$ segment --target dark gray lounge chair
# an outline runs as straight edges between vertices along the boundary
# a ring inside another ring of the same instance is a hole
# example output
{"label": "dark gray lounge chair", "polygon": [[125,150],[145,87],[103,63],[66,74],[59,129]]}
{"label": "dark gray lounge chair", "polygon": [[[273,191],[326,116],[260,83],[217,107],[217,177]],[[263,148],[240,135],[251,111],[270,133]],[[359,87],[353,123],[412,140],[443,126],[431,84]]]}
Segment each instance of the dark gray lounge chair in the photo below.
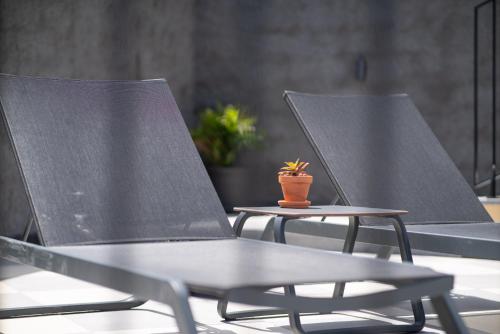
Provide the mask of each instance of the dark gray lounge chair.
{"label": "dark gray lounge chair", "polygon": [[[403,300],[416,300],[425,295],[430,296],[445,329],[450,333],[467,333],[463,323],[451,304],[449,292],[453,284],[453,277],[437,273],[429,269],[377,260],[358,258],[310,249],[236,238],[194,146],[172,95],[165,81],[87,81],[21,77],[0,75],[0,99],[3,115],[24,181],[41,246],[0,236],[0,256],[6,259],[52,271],[129,293],[143,300],[153,299],[172,306],[180,329],[183,333],[196,333],[195,326],[187,299],[190,294],[214,299],[230,296],[229,300],[288,309],[293,330],[302,331],[298,312],[326,312],[388,305]],[[389,291],[335,300],[293,296],[290,284],[369,280],[387,283],[397,288]],[[420,315],[414,324],[361,328],[359,332],[417,331],[422,327],[424,319]],[[265,293],[268,289],[286,285],[284,296]]]}
{"label": "dark gray lounge chair", "polygon": [[[493,222],[470,187],[462,176],[407,95],[377,96],[332,96],[285,92],[284,97],[316,152],[338,193],[340,200],[344,205],[392,208],[404,208],[410,212],[402,218],[400,233],[407,233],[413,249],[454,254],[485,259],[500,260],[500,225]],[[353,238],[347,239],[344,249],[351,252],[357,235],[357,241],[397,247],[394,229],[384,221],[370,220],[361,220],[361,228],[351,223],[350,227]],[[343,233],[339,230],[332,233]]]}

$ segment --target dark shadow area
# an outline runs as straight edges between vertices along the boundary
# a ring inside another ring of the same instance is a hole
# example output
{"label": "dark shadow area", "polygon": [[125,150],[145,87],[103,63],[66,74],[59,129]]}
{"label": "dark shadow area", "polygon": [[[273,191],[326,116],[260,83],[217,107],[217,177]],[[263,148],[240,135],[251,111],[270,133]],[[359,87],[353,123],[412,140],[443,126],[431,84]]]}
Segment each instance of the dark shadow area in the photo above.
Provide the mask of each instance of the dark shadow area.
{"label": "dark shadow area", "polygon": [[[360,319],[351,321],[342,321],[328,322],[328,315],[321,315],[325,318],[317,321],[319,323],[308,324],[307,319],[308,315],[303,315],[304,327],[307,330],[322,330],[334,328],[351,328],[365,326],[387,325],[391,321],[409,322],[413,318],[409,302],[402,302],[395,306],[372,310],[363,310],[358,312],[366,313],[365,317],[358,315],[348,315],[351,317]],[[491,329],[496,329],[495,324],[496,318],[490,311],[497,311],[500,315],[500,303],[478,298],[468,296],[453,294],[453,298],[460,313],[467,312],[474,312],[474,315],[464,315],[465,322],[468,322],[468,317],[481,317],[481,312],[486,312],[484,316],[489,315],[491,319],[485,319],[490,323],[485,326]],[[426,322],[426,327],[430,329],[440,330],[441,326],[438,319],[436,319],[434,310],[428,299],[424,299],[423,302],[427,316],[432,315]],[[479,330],[469,327],[470,334],[481,334],[492,333],[490,330],[486,331]],[[269,329],[278,332],[284,332],[285,327],[289,331],[289,326],[284,327],[274,327]],[[374,317],[386,318],[388,321],[373,320]],[[421,333],[434,333],[423,330]],[[342,314],[342,312],[337,312],[333,314]]]}
{"label": "dark shadow area", "polygon": [[[328,319],[324,322],[313,324],[304,324],[303,326],[305,331],[314,331],[334,329],[345,329],[345,333],[349,333],[349,329],[352,328],[368,326],[386,326],[391,324],[387,322],[368,319],[361,319],[363,320],[342,321],[328,322]],[[289,333],[291,329],[289,326],[283,327],[270,327],[269,330],[280,333]],[[424,330],[418,333],[425,334],[429,334],[434,332],[429,332]],[[306,316],[303,320],[307,320]],[[354,318],[359,318],[358,316]]]}
{"label": "dark shadow area", "polygon": [[[494,91],[493,82],[495,75],[498,83],[498,66],[500,62],[500,57],[497,45],[496,55],[497,73],[493,73],[494,50],[492,45],[495,34],[493,32],[494,20],[493,16],[496,15],[497,24],[498,30],[498,8],[496,14],[492,12],[494,11],[493,1],[485,2],[476,9],[477,13],[477,40],[474,41],[477,48],[477,53],[475,61],[477,61],[477,93],[477,140],[476,162],[475,160],[477,170],[474,176],[474,181],[476,185],[485,181],[491,181],[492,175],[493,151],[493,104],[494,94],[496,94],[496,112],[498,116],[498,84],[496,93]],[[490,185],[486,184],[477,190],[478,195],[490,195]],[[500,157],[500,145],[496,144],[496,156]],[[500,181],[497,181],[497,190],[500,185]],[[497,130],[499,122],[496,116]],[[495,173],[499,174],[498,166]],[[498,129],[496,136],[498,142]]]}
{"label": "dark shadow area", "polygon": [[[30,213],[31,211],[25,189],[8,133],[3,117],[0,114],[0,223],[0,235],[15,238],[20,240],[30,219]],[[32,234],[32,238],[36,238],[35,228],[33,228]]]}
{"label": "dark shadow area", "polygon": [[[130,325],[127,325],[127,313],[132,313],[136,315],[143,312],[158,315],[175,321],[175,317],[171,314],[147,308],[140,308],[129,310],[119,312],[121,313],[111,312],[90,313],[75,315],[68,315],[67,317],[83,327],[93,331],[94,330],[99,330],[105,326],[109,326],[109,316],[116,322],[111,330],[129,330],[132,328],[136,330],[140,330],[137,325],[133,326],[136,322],[132,318]],[[221,330],[209,325],[198,322],[194,322],[199,334],[236,334],[236,332],[229,330]],[[151,332],[151,334],[172,334],[172,332],[158,332]],[[152,327],[151,321],[142,325],[146,328]],[[114,313],[121,315],[115,318],[111,315]],[[88,328],[88,323],[92,323],[92,328]],[[163,320],[157,319],[161,322]]]}
{"label": "dark shadow area", "polygon": [[19,264],[9,261],[0,258],[0,281],[17,277],[29,274],[40,271],[40,270],[34,267]]}
{"label": "dark shadow area", "polygon": [[[472,312],[478,315],[480,315],[482,311],[491,314],[491,312],[498,312],[500,315],[500,302],[490,300],[476,297],[452,293],[451,296],[459,313],[470,313]],[[412,317],[411,309],[407,303],[400,303],[395,306],[373,310],[375,312],[384,315],[388,315],[393,319],[407,319]],[[437,315],[429,299],[426,297],[423,301],[424,308],[427,315]]]}

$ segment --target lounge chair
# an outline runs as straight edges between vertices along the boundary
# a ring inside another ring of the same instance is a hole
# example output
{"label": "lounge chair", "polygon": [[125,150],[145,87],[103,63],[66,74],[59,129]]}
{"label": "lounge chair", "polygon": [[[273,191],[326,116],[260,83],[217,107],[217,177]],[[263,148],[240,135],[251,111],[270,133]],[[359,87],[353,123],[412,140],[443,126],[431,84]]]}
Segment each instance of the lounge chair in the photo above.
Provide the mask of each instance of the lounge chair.
{"label": "lounge chair", "polygon": [[[455,165],[451,160],[408,96],[404,94],[387,96],[332,96],[285,92],[284,98],[316,152],[329,177],[335,186],[340,202],[345,205],[393,208],[404,208],[410,212],[401,219],[406,228],[397,232],[407,234],[413,249],[453,254],[469,257],[500,260],[500,224],[493,223],[490,217]],[[360,225],[350,224],[350,234],[358,236],[345,241],[344,249],[351,252],[356,241],[397,247],[394,228],[381,221],[361,219]],[[336,226],[331,232],[338,235],[343,232]]]}
{"label": "lounge chair", "polygon": [[[288,309],[293,330],[302,331],[298,312],[325,312],[382,306],[405,300],[417,300],[423,296],[430,296],[445,329],[450,333],[467,333],[466,329],[451,303],[449,292],[453,285],[453,277],[415,266],[361,258],[298,247],[236,238],[191,139],[171,92],[164,80],[142,81],[92,81],[37,78],[0,75],[0,100],[3,118],[11,140],[32,209],[34,223],[41,245],[0,236],[0,257],[73,277],[131,294],[142,300],[155,300],[172,306],[180,330],[184,333],[195,333],[196,329],[188,303],[188,295],[219,299],[227,297],[232,301]],[[370,280],[393,285],[394,290],[341,299],[299,297],[291,293],[290,284],[359,281]],[[419,317],[414,324],[361,328],[358,332],[418,331],[423,325],[423,318]],[[266,290],[285,285],[285,295],[268,294]]]}

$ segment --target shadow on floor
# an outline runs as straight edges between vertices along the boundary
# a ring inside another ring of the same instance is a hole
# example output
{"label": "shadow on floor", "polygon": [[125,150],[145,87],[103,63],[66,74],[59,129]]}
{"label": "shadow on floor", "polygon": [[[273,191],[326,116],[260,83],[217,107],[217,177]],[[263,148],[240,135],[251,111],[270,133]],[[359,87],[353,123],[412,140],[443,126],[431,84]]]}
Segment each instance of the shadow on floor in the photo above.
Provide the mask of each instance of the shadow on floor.
{"label": "shadow on floor", "polygon": [[0,281],[6,279],[17,277],[39,271],[38,269],[30,266],[22,265],[12,262],[6,260],[0,259]]}

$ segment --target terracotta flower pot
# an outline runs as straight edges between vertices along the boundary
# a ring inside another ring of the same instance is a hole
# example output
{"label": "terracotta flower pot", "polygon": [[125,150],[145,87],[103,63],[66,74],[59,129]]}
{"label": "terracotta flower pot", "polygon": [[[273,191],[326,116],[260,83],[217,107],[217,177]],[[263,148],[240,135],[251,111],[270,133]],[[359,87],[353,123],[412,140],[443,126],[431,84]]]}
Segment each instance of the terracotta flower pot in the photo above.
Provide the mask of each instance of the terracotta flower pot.
{"label": "terracotta flower pot", "polygon": [[306,199],[309,192],[310,186],[313,181],[313,177],[310,175],[297,176],[279,175],[278,180],[281,185],[284,197],[284,200],[278,201],[278,203],[281,207],[298,208],[304,208],[308,207],[312,203]]}

